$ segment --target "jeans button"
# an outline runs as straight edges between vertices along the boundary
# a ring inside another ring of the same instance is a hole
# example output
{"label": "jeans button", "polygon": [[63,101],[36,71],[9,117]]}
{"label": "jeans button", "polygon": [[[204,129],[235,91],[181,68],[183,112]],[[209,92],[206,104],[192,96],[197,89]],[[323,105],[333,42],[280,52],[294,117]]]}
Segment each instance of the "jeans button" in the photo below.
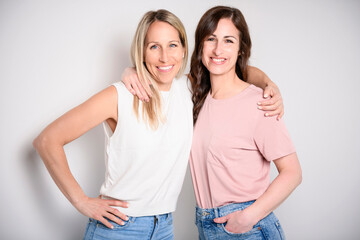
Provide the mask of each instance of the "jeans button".
{"label": "jeans button", "polygon": [[203,211],[202,216],[206,216],[210,214],[208,212],[204,212]]}

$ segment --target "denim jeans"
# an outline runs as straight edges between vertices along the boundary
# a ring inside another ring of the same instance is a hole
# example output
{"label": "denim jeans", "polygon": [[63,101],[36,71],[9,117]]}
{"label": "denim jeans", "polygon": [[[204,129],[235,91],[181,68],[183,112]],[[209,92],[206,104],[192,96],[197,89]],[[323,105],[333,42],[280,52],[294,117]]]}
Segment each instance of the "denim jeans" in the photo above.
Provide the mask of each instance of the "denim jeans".
{"label": "denim jeans", "polygon": [[91,218],[89,220],[83,240],[103,240],[108,239],[115,240],[161,240],[174,240],[173,229],[173,222],[172,213],[167,214],[157,215],[156,216],[134,217],[129,216],[129,220],[125,221],[125,225],[119,225],[109,220],[109,222],[115,227],[112,229],[108,228],[100,222]]}
{"label": "denim jeans", "polygon": [[221,217],[225,216],[235,211],[242,210],[251,205],[255,201],[249,201],[249,202],[229,204],[218,208],[204,209],[196,207],[196,224],[198,228],[200,240],[234,240],[232,239],[241,240],[284,240],[285,236],[282,228],[277,218],[274,213],[271,213],[267,216],[261,220],[249,231],[245,233],[232,233],[225,229],[226,223],[222,224],[218,224],[213,221],[214,218]]}

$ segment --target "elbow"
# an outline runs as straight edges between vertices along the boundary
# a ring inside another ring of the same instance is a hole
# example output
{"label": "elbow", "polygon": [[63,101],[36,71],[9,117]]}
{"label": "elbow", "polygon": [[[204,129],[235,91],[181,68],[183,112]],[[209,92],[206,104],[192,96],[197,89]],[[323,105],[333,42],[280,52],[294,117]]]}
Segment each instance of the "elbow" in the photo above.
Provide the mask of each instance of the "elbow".
{"label": "elbow", "polygon": [[302,183],[303,177],[302,179],[302,174],[301,171],[298,177],[298,181],[297,184],[298,186]]}
{"label": "elbow", "polygon": [[296,173],[296,186],[299,186],[302,182],[303,178],[302,177],[302,172],[300,168]]}
{"label": "elbow", "polygon": [[32,143],[33,146],[35,150],[37,150],[39,152],[46,148],[47,143],[48,141],[47,142],[47,137],[42,134],[41,134],[35,138]]}
{"label": "elbow", "polygon": [[42,153],[56,146],[60,145],[60,144],[57,139],[53,137],[54,136],[43,132],[33,140],[33,146],[37,152],[41,155],[42,155]]}

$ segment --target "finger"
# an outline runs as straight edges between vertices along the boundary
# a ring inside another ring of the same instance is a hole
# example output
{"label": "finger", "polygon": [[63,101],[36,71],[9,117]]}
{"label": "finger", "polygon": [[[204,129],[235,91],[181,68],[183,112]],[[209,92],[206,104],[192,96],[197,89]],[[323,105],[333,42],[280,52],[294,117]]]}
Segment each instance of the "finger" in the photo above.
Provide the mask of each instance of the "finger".
{"label": "finger", "polygon": [[107,209],[108,212],[115,216],[118,216],[115,218],[119,219],[119,218],[124,220],[125,221],[129,220],[128,216],[121,212],[117,209],[109,207],[109,209]]}
{"label": "finger", "polygon": [[152,85],[150,80],[148,80],[147,83],[148,84],[144,87],[146,92],[149,97],[152,97],[152,92],[150,86]]}
{"label": "finger", "polygon": [[129,203],[125,202],[127,201],[115,200],[106,200],[107,204],[110,206],[116,206],[120,207],[127,208],[129,207]]}
{"label": "finger", "polygon": [[280,103],[277,102],[271,105],[258,106],[258,109],[265,111],[272,111],[279,110],[279,114],[280,113],[281,107],[280,108]]}
{"label": "finger", "polygon": [[142,85],[138,83],[136,83],[137,86],[139,90],[144,98],[144,100],[148,102],[149,101],[149,97],[147,93]]}
{"label": "finger", "polygon": [[270,95],[271,97],[272,91],[270,87],[266,87],[264,90],[263,95],[264,98],[268,98]]}
{"label": "finger", "polygon": [[124,83],[125,86],[131,94],[135,95],[135,92],[131,85],[132,84],[126,83]]}
{"label": "finger", "polygon": [[284,110],[283,109],[279,115],[278,114],[277,120],[280,120],[284,114]]}
{"label": "finger", "polygon": [[279,115],[280,113],[280,111],[278,110],[274,110],[276,111],[271,111],[267,112],[264,114],[266,117],[270,117]]}
{"label": "finger", "polygon": [[124,221],[121,221],[123,220],[110,213],[106,213],[104,216],[108,219],[112,221],[113,222],[114,222],[119,225],[123,225],[125,224]]}
{"label": "finger", "polygon": [[223,216],[225,217],[216,218],[213,220],[214,222],[219,223],[223,223],[227,222],[227,216]]}
{"label": "finger", "polygon": [[105,217],[99,217],[101,218],[97,219],[99,221],[104,225],[109,228],[112,229],[114,228],[112,224],[109,224],[111,223],[104,218]]}
{"label": "finger", "polygon": [[153,95],[151,94],[152,92],[150,88],[151,82],[152,81],[148,80],[146,81],[145,86],[141,86],[143,85],[140,83],[144,81],[140,81],[138,75],[135,73],[133,76],[133,84],[136,84],[138,88],[143,90],[143,96],[147,96],[150,97]]}
{"label": "finger", "polygon": [[282,101],[280,97],[279,96],[275,96],[266,100],[259,101],[257,104],[261,106],[273,105],[273,104],[277,102],[281,102]]}
{"label": "finger", "polygon": [[138,87],[136,83],[135,84],[131,84],[133,89],[134,89],[135,93],[136,96],[141,100],[143,100],[143,97],[140,90],[139,91]]}

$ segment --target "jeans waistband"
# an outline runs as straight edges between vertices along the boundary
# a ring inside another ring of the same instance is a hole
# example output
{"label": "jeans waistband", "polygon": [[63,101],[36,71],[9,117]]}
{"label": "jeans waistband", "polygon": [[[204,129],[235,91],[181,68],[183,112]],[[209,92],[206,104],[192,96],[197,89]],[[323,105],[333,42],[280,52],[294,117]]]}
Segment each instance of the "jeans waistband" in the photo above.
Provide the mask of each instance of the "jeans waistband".
{"label": "jeans waistband", "polygon": [[239,203],[233,203],[229,204],[219,207],[205,209],[197,206],[196,209],[196,217],[204,220],[208,219],[211,220],[218,217],[222,217],[227,215],[235,211],[243,210],[244,209],[248,207],[253,203],[256,201],[254,200],[251,201]]}

